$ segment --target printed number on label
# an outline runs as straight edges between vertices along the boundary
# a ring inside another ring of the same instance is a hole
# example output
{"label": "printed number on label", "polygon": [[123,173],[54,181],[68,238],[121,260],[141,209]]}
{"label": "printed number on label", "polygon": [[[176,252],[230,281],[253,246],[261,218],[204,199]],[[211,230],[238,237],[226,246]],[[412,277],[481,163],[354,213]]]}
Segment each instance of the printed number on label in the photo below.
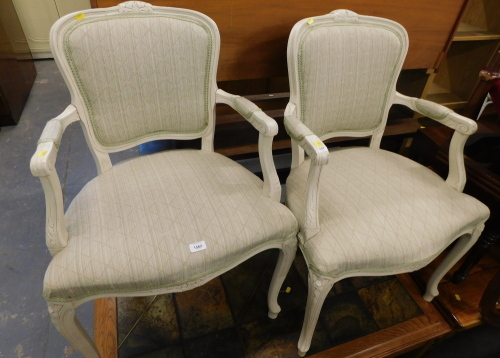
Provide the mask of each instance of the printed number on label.
{"label": "printed number on label", "polygon": [[191,252],[195,252],[207,249],[205,241],[201,241],[201,242],[194,243],[189,245],[190,249]]}

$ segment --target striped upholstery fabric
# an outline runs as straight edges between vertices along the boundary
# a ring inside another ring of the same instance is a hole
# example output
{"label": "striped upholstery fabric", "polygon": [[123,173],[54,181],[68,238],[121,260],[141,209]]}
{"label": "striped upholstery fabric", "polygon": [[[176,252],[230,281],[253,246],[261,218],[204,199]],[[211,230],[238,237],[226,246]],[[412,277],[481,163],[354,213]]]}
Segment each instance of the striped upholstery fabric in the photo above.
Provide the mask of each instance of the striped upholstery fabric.
{"label": "striped upholstery fabric", "polygon": [[[108,292],[134,292],[179,286],[196,280],[222,268],[229,267],[246,255],[262,251],[263,247],[277,243],[276,247],[297,233],[297,223],[295,217],[284,205],[272,200],[263,193],[261,180],[237,163],[219,154],[193,150],[182,150],[145,156],[116,165],[113,170],[100,175],[88,183],[72,202],[66,213],[67,227],[70,235],[67,247],[53,258],[47,270],[44,283],[44,297],[51,302],[71,301]],[[194,253],[190,252],[189,244],[205,240],[208,249]]]}
{"label": "striped upholstery fabric", "polygon": [[348,23],[342,26],[325,25],[315,27],[302,36],[299,49],[298,67],[301,97],[300,95],[301,121],[319,137],[337,131],[352,131],[374,129],[383,124],[384,114],[391,104],[390,100],[399,71],[399,65],[404,55],[401,35],[382,26],[354,26]]}
{"label": "striped upholstery fabric", "polygon": [[[437,175],[430,170],[407,158],[384,150],[367,148],[347,148],[331,152],[329,163],[324,167],[320,181],[319,217],[322,231],[301,246],[313,270],[323,275],[333,277],[361,271],[367,274],[406,269],[412,271],[424,266],[461,234],[484,222],[489,216],[489,209],[476,199],[452,189]],[[287,204],[295,215],[301,216],[310,161],[306,160],[300,167],[292,170],[287,182]]]}
{"label": "striped upholstery fabric", "polygon": [[187,20],[179,16],[159,16],[128,13],[121,15],[85,19],[74,23],[64,36],[64,51],[90,116],[90,120],[95,136],[101,145],[110,147],[128,143],[152,133],[198,133],[204,130],[208,124],[208,116],[213,104],[209,103],[209,69],[212,53],[212,39],[205,24],[191,19]]}

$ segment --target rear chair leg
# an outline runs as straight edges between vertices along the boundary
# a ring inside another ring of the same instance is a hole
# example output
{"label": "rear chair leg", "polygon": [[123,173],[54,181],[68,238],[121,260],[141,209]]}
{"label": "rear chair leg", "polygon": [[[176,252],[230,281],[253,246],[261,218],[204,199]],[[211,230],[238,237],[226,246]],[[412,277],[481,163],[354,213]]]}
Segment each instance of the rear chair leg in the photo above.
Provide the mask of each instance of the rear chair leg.
{"label": "rear chair leg", "polygon": [[283,246],[280,252],[277,264],[273,275],[268,293],[268,303],[269,311],[268,316],[272,319],[276,318],[281,309],[277,301],[278,295],[285,278],[295,257],[297,246],[297,240],[294,235],[293,237],[284,242]]}
{"label": "rear chair leg", "polygon": [[475,228],[471,234],[465,234],[460,237],[451,250],[436,269],[429,279],[425,293],[423,297],[428,303],[439,294],[438,288],[437,288],[440,281],[444,276],[476,242],[484,228],[484,224]]}

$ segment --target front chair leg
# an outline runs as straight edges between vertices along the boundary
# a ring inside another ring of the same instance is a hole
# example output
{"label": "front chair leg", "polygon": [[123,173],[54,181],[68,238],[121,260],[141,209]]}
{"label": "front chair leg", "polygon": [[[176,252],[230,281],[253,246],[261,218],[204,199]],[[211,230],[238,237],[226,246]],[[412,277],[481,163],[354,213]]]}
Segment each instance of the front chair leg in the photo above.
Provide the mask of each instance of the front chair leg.
{"label": "front chair leg", "polygon": [[324,300],[336,281],[334,279],[318,275],[310,271],[309,270],[308,283],[308,295],[304,320],[298,344],[298,356],[303,357],[309,349],[311,344],[312,338]]}
{"label": "front chair leg", "polygon": [[283,246],[280,252],[278,260],[270,285],[268,293],[268,305],[269,309],[268,316],[272,319],[276,318],[281,309],[277,301],[278,295],[285,278],[295,257],[297,246],[297,240],[295,236],[293,236],[282,244]]}
{"label": "front chair leg", "polygon": [[471,234],[464,234],[459,238],[451,250],[435,270],[429,279],[425,293],[423,297],[428,303],[439,294],[438,288],[437,288],[440,281],[444,276],[476,242],[484,228],[484,224],[475,228]]}
{"label": "front chair leg", "polygon": [[75,312],[75,307],[73,303],[54,303],[48,302],[48,309],[53,323],[57,330],[79,351],[87,358],[100,358],[100,355],[94,343],[87,333],[83,328],[76,317]]}

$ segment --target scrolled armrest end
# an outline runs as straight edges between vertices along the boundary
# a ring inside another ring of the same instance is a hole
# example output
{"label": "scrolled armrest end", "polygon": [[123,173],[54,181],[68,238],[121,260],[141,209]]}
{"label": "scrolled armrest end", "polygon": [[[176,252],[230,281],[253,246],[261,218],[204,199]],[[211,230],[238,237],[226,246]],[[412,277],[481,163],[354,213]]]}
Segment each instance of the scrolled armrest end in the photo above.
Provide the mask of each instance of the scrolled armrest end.
{"label": "scrolled armrest end", "polygon": [[458,114],[452,110],[442,105],[428,100],[411,97],[396,93],[395,103],[404,105],[415,111],[441,123],[463,134],[470,135],[476,132],[477,128],[476,122],[468,118]]}
{"label": "scrolled armrest end", "polygon": [[319,165],[327,164],[329,155],[328,149],[324,143],[304,124],[292,115],[288,116],[285,115],[284,121],[286,130],[290,137],[301,146],[311,159],[314,164]]}
{"label": "scrolled armrest end", "polygon": [[278,127],[276,121],[267,115],[256,105],[247,99],[246,98],[228,93],[220,89],[218,89],[216,93],[216,98],[217,102],[227,104],[241,115],[259,131],[259,133],[267,137],[274,137],[278,132]]}
{"label": "scrolled armrest end", "polygon": [[33,176],[38,177],[42,177],[49,176],[53,171],[55,167],[56,158],[57,154],[57,145],[53,142],[43,142],[38,145],[36,151],[32,157],[30,163],[30,169]]}

